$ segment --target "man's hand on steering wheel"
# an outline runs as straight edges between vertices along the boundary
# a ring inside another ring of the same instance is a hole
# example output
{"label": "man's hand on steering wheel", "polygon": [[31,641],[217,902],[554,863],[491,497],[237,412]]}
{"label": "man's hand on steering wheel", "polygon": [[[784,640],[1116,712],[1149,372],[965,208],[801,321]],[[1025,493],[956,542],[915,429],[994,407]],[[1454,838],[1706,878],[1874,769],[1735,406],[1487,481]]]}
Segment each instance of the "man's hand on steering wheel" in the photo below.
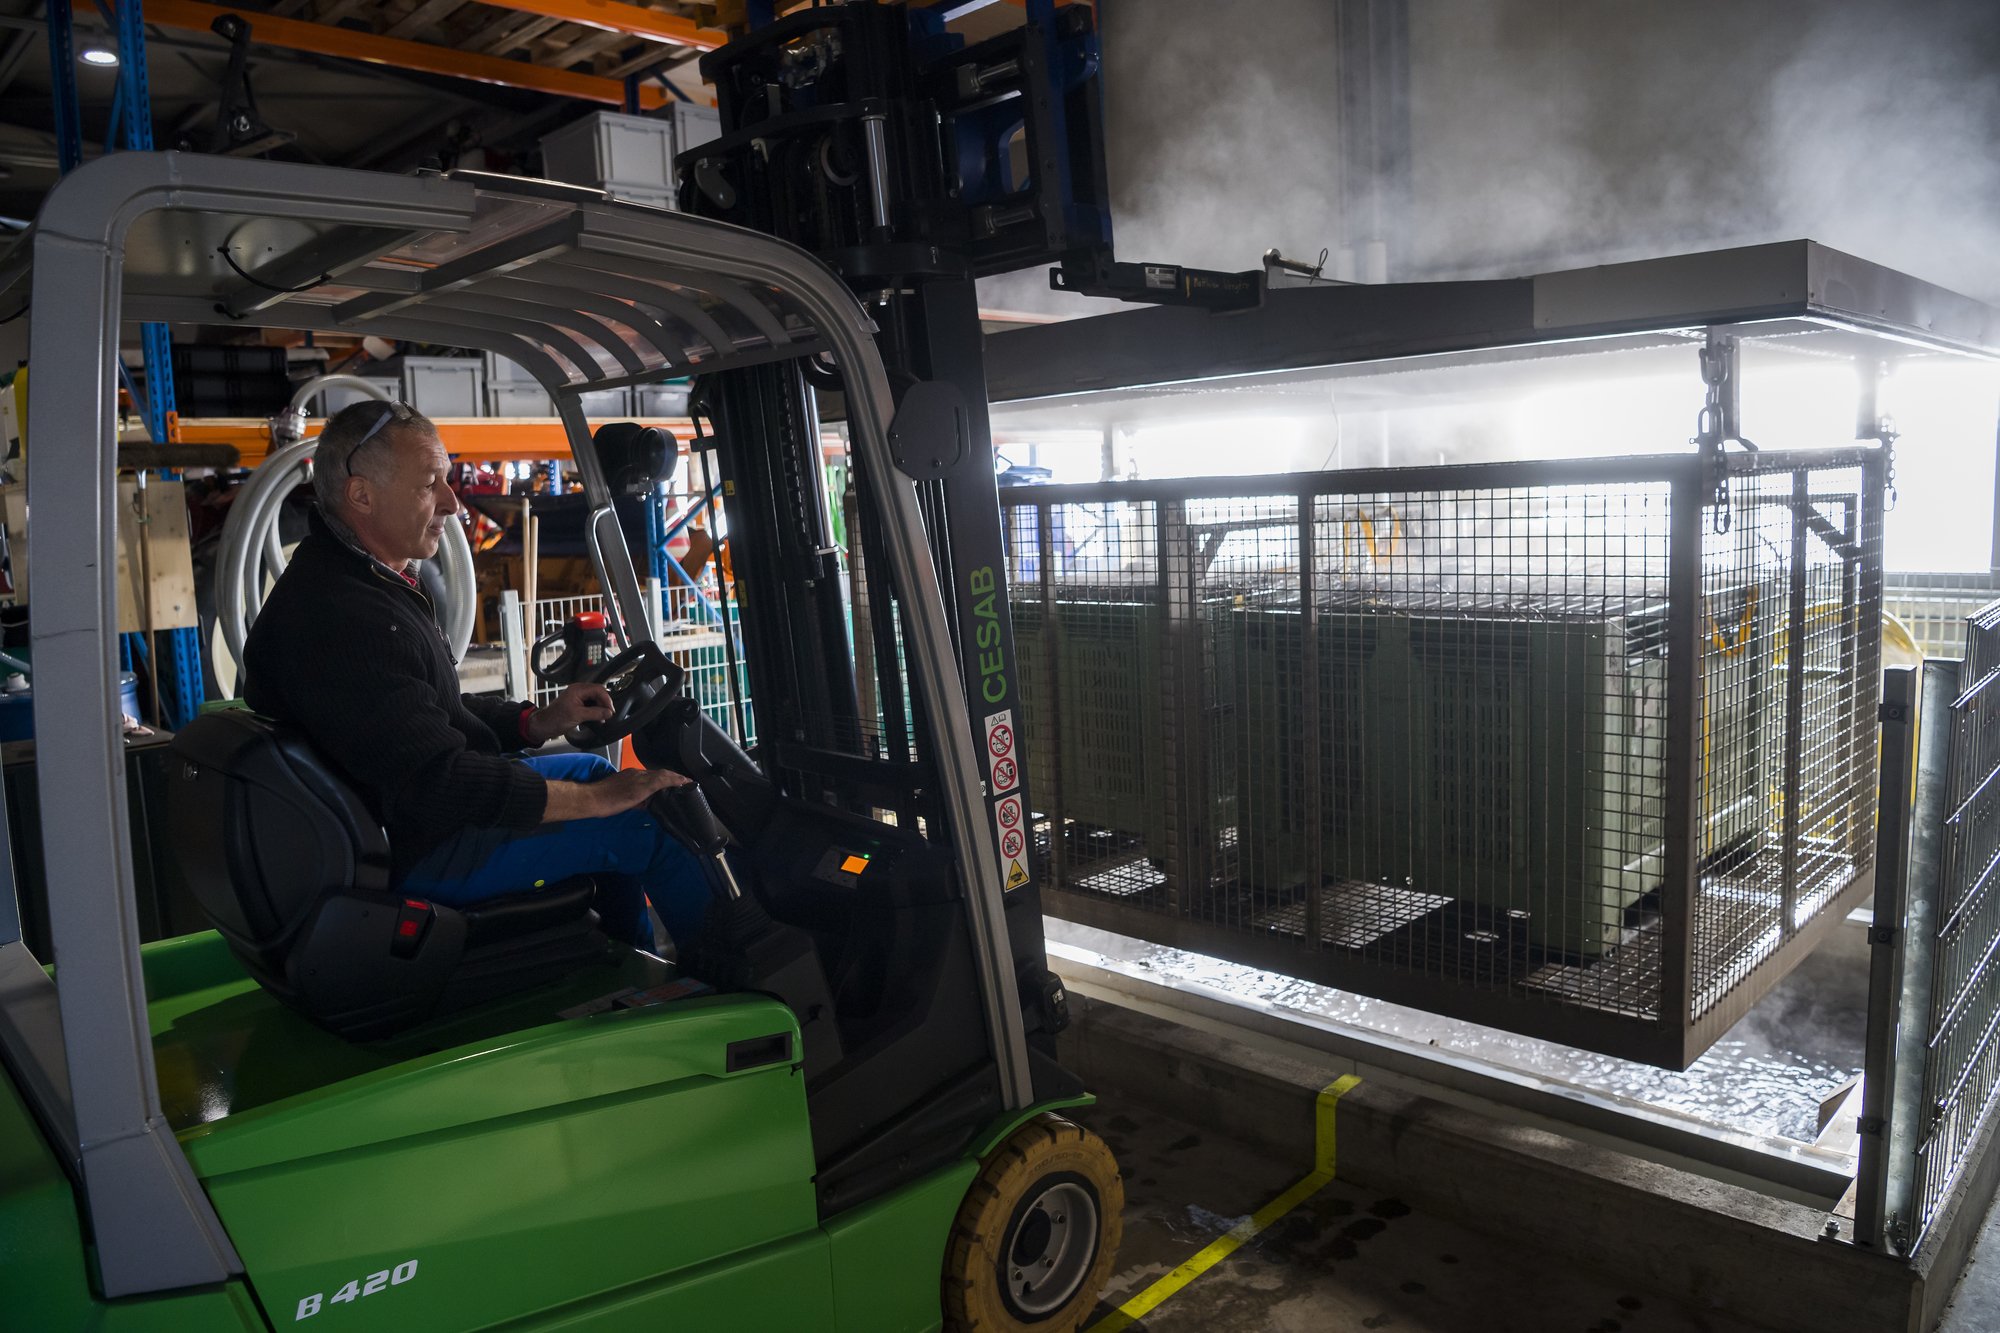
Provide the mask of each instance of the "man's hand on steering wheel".
{"label": "man's hand on steering wheel", "polygon": [[612,717],[614,708],[611,694],[603,684],[580,682],[567,687],[549,704],[530,713],[525,724],[525,731],[531,742],[538,745],[563,735],[580,723],[602,721]]}

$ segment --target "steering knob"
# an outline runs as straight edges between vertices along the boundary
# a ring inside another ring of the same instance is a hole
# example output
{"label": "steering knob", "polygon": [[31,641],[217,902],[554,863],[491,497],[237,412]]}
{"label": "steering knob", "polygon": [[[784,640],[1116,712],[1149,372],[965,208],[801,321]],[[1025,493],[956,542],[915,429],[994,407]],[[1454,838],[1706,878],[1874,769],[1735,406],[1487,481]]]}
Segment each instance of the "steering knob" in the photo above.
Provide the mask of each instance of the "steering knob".
{"label": "steering knob", "polygon": [[572,742],[586,748],[604,748],[616,743],[653,720],[679,697],[683,674],[681,666],[667,659],[656,644],[644,641],[616,655],[588,674],[586,680],[604,685],[611,696],[612,714],[605,719],[580,723],[569,732]]}

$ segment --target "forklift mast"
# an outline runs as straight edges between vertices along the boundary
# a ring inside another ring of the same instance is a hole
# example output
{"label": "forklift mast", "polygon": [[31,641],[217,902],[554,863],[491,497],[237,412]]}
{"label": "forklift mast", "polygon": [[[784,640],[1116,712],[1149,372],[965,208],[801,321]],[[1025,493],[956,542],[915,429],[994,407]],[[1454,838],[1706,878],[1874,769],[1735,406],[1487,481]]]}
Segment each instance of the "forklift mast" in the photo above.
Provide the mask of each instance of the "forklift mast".
{"label": "forklift mast", "polygon": [[[723,134],[677,159],[683,210],[773,234],[812,252],[840,274],[872,314],[898,406],[891,437],[897,466],[919,483],[922,511],[971,716],[929,719],[906,699],[895,587],[878,555],[882,536],[870,518],[861,523],[852,587],[856,644],[850,647],[825,481],[819,455],[820,403],[838,398],[837,377],[796,361],[719,373],[697,387],[695,412],[714,426],[742,600],[748,668],[765,761],[797,791],[857,812],[894,811],[897,824],[940,836],[929,727],[971,727],[997,843],[1018,985],[1044,1039],[1060,1026],[1061,989],[1045,967],[1023,746],[1018,665],[1005,585],[1004,543],[991,444],[975,278],[1047,263],[1058,289],[1223,308],[1257,303],[1262,273],[1228,274],[1113,262],[1102,132],[1098,36],[1088,7],[1028,0],[1023,25],[973,45],[944,26],[959,4],[883,5],[870,1],[812,8],[761,25],[702,59],[703,77],[716,88]],[[853,479],[868,516],[867,488],[882,483],[857,466]]]}

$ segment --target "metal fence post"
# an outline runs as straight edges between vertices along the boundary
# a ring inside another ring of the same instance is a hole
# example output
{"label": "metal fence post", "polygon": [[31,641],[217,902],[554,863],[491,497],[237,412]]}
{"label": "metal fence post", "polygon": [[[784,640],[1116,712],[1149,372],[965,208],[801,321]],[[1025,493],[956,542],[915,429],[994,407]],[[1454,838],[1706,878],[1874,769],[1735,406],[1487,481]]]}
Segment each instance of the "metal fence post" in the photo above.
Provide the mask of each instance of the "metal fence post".
{"label": "metal fence post", "polygon": [[1901,973],[1884,1135],[1885,1181],[1881,1227],[1887,1246],[1908,1254],[1918,1240],[1918,1156],[1930,1117],[1924,1101],[1934,1000],[1935,951],[1943,886],[1941,861],[1951,748],[1953,705],[1959,694],[1962,663],[1932,660],[1922,667],[1917,724],[1916,775],[1908,835],[1900,933]]}
{"label": "metal fence post", "polygon": [[1304,938],[1307,949],[1317,949],[1322,943],[1325,817],[1322,787],[1323,741],[1321,711],[1322,689],[1316,579],[1316,493],[1306,490],[1298,498],[1298,558],[1303,648],[1301,707],[1304,764],[1302,810],[1303,815],[1305,878]]}
{"label": "metal fence post", "polygon": [[1047,884],[1056,889],[1067,888],[1068,852],[1065,816],[1063,715],[1060,685],[1060,644],[1054,588],[1055,546],[1053,532],[1054,506],[1043,502],[1032,509],[1037,525],[1037,544],[1041,623],[1040,628],[1043,677],[1040,706],[1050,725],[1032,740],[1047,747],[1045,763],[1049,776],[1047,792],[1039,794],[1049,823],[1049,866]]}
{"label": "metal fence post", "polygon": [[1169,910],[1184,917],[1208,887],[1206,783],[1200,688],[1200,643],[1195,601],[1196,569],[1193,538],[1188,525],[1185,499],[1159,499],[1155,513],[1155,547],[1163,623],[1161,636],[1162,674],[1166,695],[1162,710],[1162,754],[1166,775],[1168,841],[1164,858]]}
{"label": "metal fence post", "polygon": [[506,697],[525,700],[532,697],[533,684],[527,659],[527,637],[525,631],[524,607],[519,593],[511,589],[502,590],[499,616],[506,681]]}
{"label": "metal fence post", "polygon": [[1889,1128],[1894,1108],[1891,1093],[1896,1081],[1897,1031],[1905,952],[1903,926],[1919,704],[1919,671],[1913,667],[1894,667],[1885,674],[1883,687],[1879,817],[1876,854],[1877,872],[1873,921],[1869,934],[1871,952],[1856,1186],[1856,1243],[1868,1248],[1888,1249]]}
{"label": "metal fence post", "polygon": [[1694,916],[1700,876],[1694,848],[1700,808],[1699,765],[1703,524],[1706,512],[1699,459],[1681,469],[1672,481],[1669,522],[1667,710],[1665,821],[1666,848],[1661,899],[1662,959],[1658,1020],[1676,1045],[1684,1042],[1692,1013]]}
{"label": "metal fence post", "polygon": [[1799,884],[1799,837],[1804,790],[1803,777],[1804,688],[1807,639],[1806,616],[1808,595],[1807,566],[1807,516],[1811,507],[1808,473],[1800,469],[1793,478],[1785,679],[1783,802],[1781,845],[1783,850],[1781,934],[1788,939],[1796,931]]}

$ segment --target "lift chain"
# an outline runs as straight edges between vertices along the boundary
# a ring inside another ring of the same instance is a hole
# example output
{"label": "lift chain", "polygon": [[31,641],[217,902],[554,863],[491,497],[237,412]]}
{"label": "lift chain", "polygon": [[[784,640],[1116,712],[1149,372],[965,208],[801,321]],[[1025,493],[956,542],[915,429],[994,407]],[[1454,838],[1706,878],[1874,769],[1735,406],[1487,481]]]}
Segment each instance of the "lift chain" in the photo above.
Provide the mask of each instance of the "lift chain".
{"label": "lift chain", "polygon": [[1748,452],[1757,452],[1757,446],[1741,432],[1738,375],[1737,341],[1715,328],[1709,328],[1705,345],[1698,350],[1701,377],[1705,386],[1705,401],[1697,420],[1697,434],[1690,442],[1697,446],[1707,469],[1714,511],[1714,532],[1721,534],[1729,532],[1732,520],[1728,467],[1724,457],[1724,445],[1733,440]]}
{"label": "lift chain", "polygon": [[1895,445],[1899,435],[1891,418],[1884,416],[1880,419],[1877,429],[1877,437],[1884,452],[1884,484],[1886,497],[1885,512],[1892,512],[1896,509],[1898,497],[1895,468],[1896,462]]}
{"label": "lift chain", "polygon": [[1710,344],[1698,350],[1700,373],[1705,386],[1705,402],[1697,417],[1697,434],[1690,442],[1698,448],[1703,459],[1712,498],[1714,533],[1725,534],[1731,530],[1732,518],[1727,469],[1722,464],[1722,451],[1727,429],[1734,423],[1726,421],[1725,388],[1731,375],[1734,347],[1729,340],[1711,338]]}

